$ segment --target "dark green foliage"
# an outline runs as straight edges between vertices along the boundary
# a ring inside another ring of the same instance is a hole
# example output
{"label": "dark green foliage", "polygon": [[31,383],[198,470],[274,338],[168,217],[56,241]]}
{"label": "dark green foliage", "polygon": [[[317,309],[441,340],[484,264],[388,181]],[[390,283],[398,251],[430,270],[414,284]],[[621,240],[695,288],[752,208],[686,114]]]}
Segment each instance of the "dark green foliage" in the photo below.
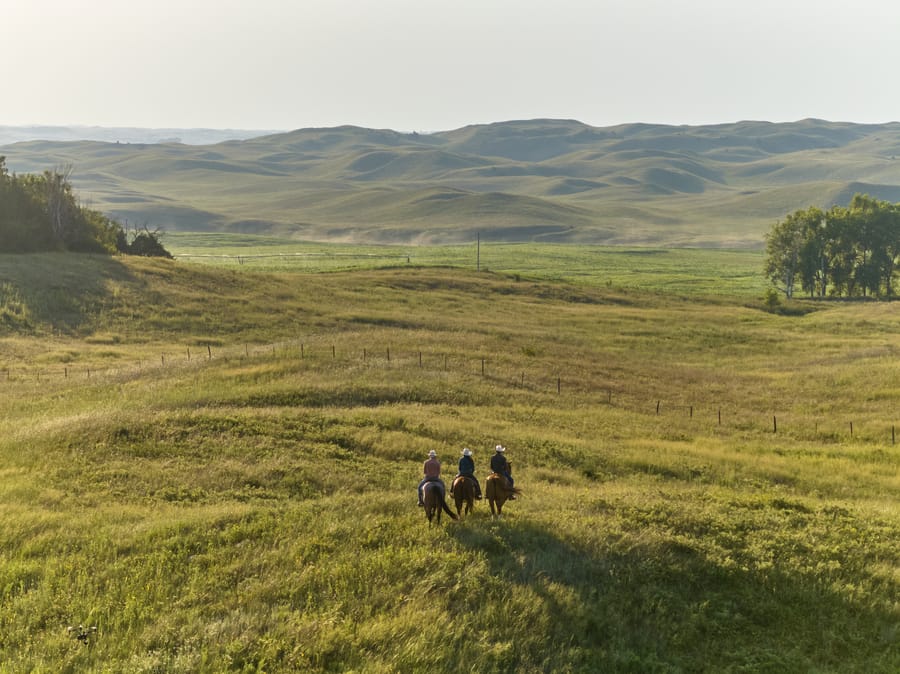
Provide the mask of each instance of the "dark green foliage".
{"label": "dark green foliage", "polygon": [[766,238],[767,252],[766,275],[790,299],[797,284],[812,297],[830,294],[836,296],[893,296],[893,278],[900,249],[900,205],[877,200],[867,195],[855,194],[848,207],[834,206],[827,211],[814,207],[796,211],[774,225]]}
{"label": "dark green foliage", "polygon": [[137,232],[129,244],[125,234],[117,238],[117,247],[119,251],[127,254],[148,257],[157,257],[172,258],[172,255],[165,249],[160,240],[159,232],[151,232],[145,228],[143,231]]}
{"label": "dark green foliage", "polygon": [[99,212],[78,204],[68,179],[71,169],[45,171],[41,174],[12,175],[6,170],[5,157],[0,156],[0,253],[21,253],[55,251],[65,251],[95,253],[113,253],[117,251],[134,254],[171,257],[160,243],[155,233],[141,232],[129,245],[122,227],[119,223]]}

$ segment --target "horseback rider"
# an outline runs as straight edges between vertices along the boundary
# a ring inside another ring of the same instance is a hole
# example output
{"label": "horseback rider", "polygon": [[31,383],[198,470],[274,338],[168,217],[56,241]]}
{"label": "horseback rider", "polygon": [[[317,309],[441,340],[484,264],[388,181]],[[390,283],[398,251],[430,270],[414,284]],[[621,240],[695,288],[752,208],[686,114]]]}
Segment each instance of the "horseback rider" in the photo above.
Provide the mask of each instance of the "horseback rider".
{"label": "horseback rider", "polygon": [[424,462],[423,467],[424,476],[418,486],[418,506],[424,507],[423,494],[423,487],[428,482],[438,482],[443,493],[446,493],[444,482],[440,479],[441,465],[434,450],[429,451],[429,458]]}
{"label": "horseback rider", "polygon": [[482,499],[482,493],[480,485],[477,478],[474,473],[475,471],[475,465],[471,450],[465,447],[462,451],[462,455],[458,463],[458,472],[454,480],[459,477],[468,477],[473,481],[475,488],[475,495],[476,499]]}
{"label": "horseback rider", "polygon": [[[506,448],[498,444],[495,448],[495,452],[490,461],[490,467],[493,472],[505,477],[508,482],[510,492],[514,489],[514,484],[509,463],[505,455]],[[509,500],[515,500],[515,493],[510,493]]]}

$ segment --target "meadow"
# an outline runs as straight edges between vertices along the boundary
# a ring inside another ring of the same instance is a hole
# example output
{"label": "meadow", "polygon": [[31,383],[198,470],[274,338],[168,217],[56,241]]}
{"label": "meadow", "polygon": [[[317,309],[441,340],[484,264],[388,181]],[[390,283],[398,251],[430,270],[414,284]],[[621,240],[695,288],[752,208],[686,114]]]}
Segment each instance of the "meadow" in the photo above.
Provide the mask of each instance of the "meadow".
{"label": "meadow", "polygon": [[[302,248],[275,239],[244,241],[185,236],[166,240],[176,261],[53,255],[0,257],[0,672],[550,672],[895,672],[900,667],[900,453],[894,441],[900,364],[900,306],[892,302],[794,302],[775,312],[763,302],[759,253],[484,245],[478,270],[473,248]],[[464,521],[429,526],[414,499],[423,459],[434,448],[451,475],[462,447],[472,447],[481,479],[496,443],[505,444],[523,495],[493,521],[484,502]],[[230,257],[241,244],[248,260]]]}

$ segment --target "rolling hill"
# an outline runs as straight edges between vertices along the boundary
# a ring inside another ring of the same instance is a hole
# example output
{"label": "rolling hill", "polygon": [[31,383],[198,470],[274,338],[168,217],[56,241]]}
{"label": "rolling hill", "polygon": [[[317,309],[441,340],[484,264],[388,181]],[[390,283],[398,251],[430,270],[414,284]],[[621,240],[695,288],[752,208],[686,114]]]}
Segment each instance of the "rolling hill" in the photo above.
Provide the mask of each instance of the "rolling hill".
{"label": "rolling hill", "polygon": [[794,209],[846,203],[857,191],[894,202],[900,198],[900,123],[868,125],[809,119],[791,123],[746,122],[703,126],[632,124],[600,128],[569,120],[539,119],[470,126],[429,135],[352,127],[307,129],[211,144],[30,141],[0,147],[10,170],[24,174],[71,163],[75,187],[91,206],[127,222],[170,230],[275,233],[303,240],[410,243],[445,243],[471,240],[477,232],[492,240],[685,246],[759,247],[770,225]]}

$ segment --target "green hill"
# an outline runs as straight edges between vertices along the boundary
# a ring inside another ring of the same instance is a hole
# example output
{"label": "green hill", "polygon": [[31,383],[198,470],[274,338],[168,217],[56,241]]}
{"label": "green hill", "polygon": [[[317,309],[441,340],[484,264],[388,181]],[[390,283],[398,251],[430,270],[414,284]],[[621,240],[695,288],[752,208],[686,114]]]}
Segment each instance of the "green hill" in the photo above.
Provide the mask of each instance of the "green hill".
{"label": "green hill", "polygon": [[[599,129],[572,120],[525,120],[473,126],[429,135],[352,127],[310,129],[208,145],[33,141],[1,147],[11,170],[22,173],[72,163],[74,186],[92,206],[125,221],[173,230],[258,231],[321,241],[351,237],[358,242],[458,241],[478,230],[500,241],[552,240],[615,244],[762,246],[764,233],[788,212],[813,205],[825,208],[848,201],[857,190],[894,202],[900,182],[900,166],[895,159],[900,145],[900,124],[864,125],[808,119],[793,123],[744,122],[696,127],[634,124]],[[632,228],[633,219],[618,216],[625,209],[643,224],[653,224],[665,213],[666,226]],[[758,195],[751,211],[743,208],[748,194]],[[437,209],[435,200],[421,195],[449,195]]]}
{"label": "green hill", "polygon": [[[759,301],[719,295],[711,299],[630,290],[611,284],[561,284],[455,268],[410,267],[323,274],[266,274],[159,260],[45,254],[0,256],[0,618],[0,671],[106,672],[339,671],[545,672],[798,671],[886,673],[900,669],[900,510],[900,463],[893,435],[898,397],[900,314],[885,303],[793,303],[793,315],[764,312]],[[462,448],[472,447],[482,481],[495,444],[506,445],[522,495],[495,521],[482,501],[467,520],[429,526],[414,494],[427,451],[436,449],[449,478]],[[614,252],[631,275],[660,273],[669,258],[693,261],[680,271],[700,279],[728,252],[625,250]]]}

